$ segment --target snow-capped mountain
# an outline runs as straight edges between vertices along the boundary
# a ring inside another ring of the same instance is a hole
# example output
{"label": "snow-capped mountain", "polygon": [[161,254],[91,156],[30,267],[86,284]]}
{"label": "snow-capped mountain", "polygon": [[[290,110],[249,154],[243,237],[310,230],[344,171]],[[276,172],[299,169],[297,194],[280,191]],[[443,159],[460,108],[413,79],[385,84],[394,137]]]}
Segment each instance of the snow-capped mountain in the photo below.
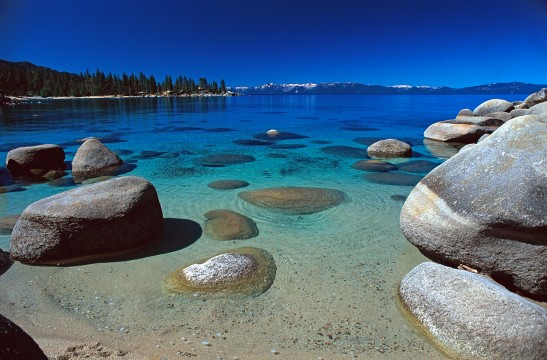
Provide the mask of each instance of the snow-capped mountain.
{"label": "snow-capped mountain", "polygon": [[259,86],[250,87],[244,86],[233,87],[229,90],[242,94],[254,95],[263,94],[529,94],[537,91],[542,88],[547,87],[547,84],[533,84],[520,82],[502,83],[498,83],[461,88],[439,87],[427,86],[421,85],[417,86],[402,84],[388,86],[378,85],[370,85],[351,82],[335,82],[329,83],[278,84],[269,83]]}

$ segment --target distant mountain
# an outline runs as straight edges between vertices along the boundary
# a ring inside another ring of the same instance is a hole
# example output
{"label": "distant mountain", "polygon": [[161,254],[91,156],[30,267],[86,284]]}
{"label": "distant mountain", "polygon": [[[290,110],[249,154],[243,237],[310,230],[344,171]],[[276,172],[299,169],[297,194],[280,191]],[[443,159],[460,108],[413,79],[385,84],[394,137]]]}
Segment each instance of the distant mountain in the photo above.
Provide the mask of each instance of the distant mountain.
{"label": "distant mountain", "polygon": [[387,86],[377,85],[369,85],[351,82],[336,82],[332,83],[281,84],[275,84],[271,83],[260,86],[250,87],[241,86],[231,88],[232,91],[249,95],[282,94],[530,94],[539,90],[547,86],[547,84],[533,84],[520,82],[498,83],[460,88],[422,86],[400,85]]}

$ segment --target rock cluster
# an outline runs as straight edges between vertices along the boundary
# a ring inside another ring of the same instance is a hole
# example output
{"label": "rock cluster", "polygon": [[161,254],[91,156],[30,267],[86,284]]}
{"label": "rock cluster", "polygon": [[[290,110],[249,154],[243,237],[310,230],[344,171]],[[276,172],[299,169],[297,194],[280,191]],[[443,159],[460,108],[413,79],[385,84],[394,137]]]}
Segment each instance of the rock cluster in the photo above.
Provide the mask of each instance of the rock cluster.
{"label": "rock cluster", "polygon": [[[511,119],[491,135],[469,150],[460,152],[427,175],[412,191],[402,209],[400,222],[402,231],[406,238],[426,254],[452,264],[466,264],[479,269],[507,285],[536,296],[547,296],[547,216],[547,161],[545,157],[547,150],[547,119],[531,115]],[[518,186],[514,185],[518,178]]]}
{"label": "rock cluster", "polygon": [[166,293],[198,297],[228,297],[257,296],[269,289],[275,277],[276,271],[275,263],[271,255],[266,250],[250,247],[246,247],[229,251],[197,262],[176,271],[166,277],[163,284],[163,289]]}
{"label": "rock cluster", "polygon": [[426,139],[444,142],[468,144],[477,142],[479,138],[485,134],[489,134],[496,130],[499,126],[513,118],[528,115],[547,115],[547,88],[545,88],[527,97],[524,102],[511,102],[500,99],[492,99],[484,102],[478,106],[472,111],[469,109],[462,109],[458,114],[455,119],[438,122],[431,125],[425,130],[424,135]]}
{"label": "rock cluster", "polygon": [[[493,119],[504,123],[487,136],[483,136],[477,144],[469,144],[441,165],[432,170],[410,193],[402,208],[400,219],[401,230],[407,239],[433,260],[468,270],[462,271],[431,263],[419,265],[406,276],[400,287],[401,298],[410,312],[446,351],[456,357],[464,359],[543,359],[547,354],[545,339],[547,335],[547,311],[539,307],[510,291],[517,291],[540,300],[547,300],[547,169],[547,89],[543,89],[520,103],[511,103],[497,99],[485,102],[474,110],[472,120]],[[463,109],[456,120],[469,120],[469,110]]]}
{"label": "rock cluster", "polygon": [[44,264],[76,261],[83,258],[102,257],[134,249],[153,240],[161,232],[163,225],[162,212],[154,186],[142,178],[130,176],[117,178],[77,188],[37,201],[26,208],[17,222],[12,232],[10,245],[12,259],[27,263],[37,263]]}

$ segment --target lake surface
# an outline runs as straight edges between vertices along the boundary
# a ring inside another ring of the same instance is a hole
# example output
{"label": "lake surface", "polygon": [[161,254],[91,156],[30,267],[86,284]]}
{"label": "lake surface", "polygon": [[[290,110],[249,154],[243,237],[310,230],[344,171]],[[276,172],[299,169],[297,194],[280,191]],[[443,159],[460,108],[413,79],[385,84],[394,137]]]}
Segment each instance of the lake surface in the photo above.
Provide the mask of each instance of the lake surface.
{"label": "lake surface", "polygon": [[[294,358],[305,359],[384,358],[388,359],[445,358],[406,318],[398,303],[397,289],[401,278],[414,266],[426,260],[402,235],[398,223],[401,204],[423,172],[395,171],[392,178],[379,180],[351,167],[356,161],[366,158],[366,145],[376,140],[396,137],[412,144],[414,155],[411,159],[393,159],[396,164],[418,160],[441,164],[444,160],[440,153],[423,145],[423,130],[433,122],[454,118],[461,108],[473,108],[488,99],[524,100],[525,95],[422,96],[418,95],[320,95],[312,96],[244,96],[240,97],[46,100],[0,111],[0,158],[4,159],[10,148],[41,143],[62,144],[70,162],[80,144],[76,140],[95,135],[135,168],[123,175],[142,176],[156,186],[165,220],[164,246],[121,260],[71,266],[30,266],[17,263],[0,278],[0,311],[37,338],[55,337],[78,342],[97,342],[151,356],[173,359],[194,354],[199,358]],[[267,250],[275,260],[278,272],[270,289],[258,297],[242,299],[197,299],[166,296],[160,288],[164,277],[178,268],[231,249],[250,245]],[[237,196],[239,191],[280,186],[326,187],[343,191],[349,200],[336,207],[311,215],[286,215],[246,203]],[[254,219],[260,232],[256,238],[234,241],[215,241],[201,233],[206,211],[229,208]],[[24,191],[0,194],[0,218],[20,213],[32,202],[77,186],[67,182],[64,187],[53,183],[23,184]],[[236,154],[252,156],[256,161],[220,166],[199,160],[205,155]],[[208,182],[226,179],[244,180],[251,184],[244,189],[219,191],[207,187]],[[304,136],[285,140],[269,139],[264,133],[270,129]],[[0,249],[9,250],[9,233],[0,235]]]}

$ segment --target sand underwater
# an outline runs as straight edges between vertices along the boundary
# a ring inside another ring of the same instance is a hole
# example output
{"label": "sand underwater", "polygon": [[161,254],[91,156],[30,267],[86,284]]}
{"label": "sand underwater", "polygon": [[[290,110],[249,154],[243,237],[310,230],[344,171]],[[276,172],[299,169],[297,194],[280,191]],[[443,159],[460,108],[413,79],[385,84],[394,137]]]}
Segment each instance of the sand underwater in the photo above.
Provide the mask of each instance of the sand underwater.
{"label": "sand underwater", "polygon": [[[208,359],[347,359],[352,358],[375,359],[442,359],[447,358],[409,321],[399,304],[397,288],[403,276],[426,258],[404,238],[398,226],[401,207],[413,184],[426,173],[401,171],[390,182],[363,177],[368,173],[351,168],[355,161],[366,158],[365,145],[374,139],[391,138],[405,139],[413,144],[414,158],[394,160],[394,163],[423,160],[437,164],[444,160],[424,147],[421,134],[430,123],[454,117],[460,108],[472,108],[493,95],[483,96],[279,96],[195,99],[127,99],[54,101],[25,105],[1,114],[2,147],[0,154],[4,159],[9,148],[30,143],[54,143],[63,145],[70,161],[79,145],[75,140],[94,135],[136,167],[125,175],[143,176],[156,187],[164,215],[164,232],[160,241],[124,258],[69,266],[32,266],[16,263],[0,277],[0,312],[33,336],[48,355],[79,359],[78,348],[65,352],[68,346],[97,343],[117,351],[100,350],[90,345],[79,350],[97,357],[171,359],[185,358]],[[265,249],[273,256],[277,269],[273,285],[258,297],[205,299],[167,295],[161,291],[164,277],[182,266],[244,245]],[[279,186],[303,186],[333,188],[344,192],[348,200],[338,206],[314,214],[288,215],[251,205],[238,197],[237,192]],[[204,213],[217,209],[231,209],[254,219],[260,234],[248,240],[216,241],[203,234]],[[45,183],[24,185],[25,191],[0,194],[0,217],[21,213],[28,204],[76,186],[67,181],[68,187]],[[253,156],[254,161],[223,166],[201,162],[203,155],[238,154]],[[251,185],[237,190],[214,190],[206,184],[221,179],[245,180]],[[259,135],[272,128],[306,137],[269,142]],[[0,235],[0,249],[9,250],[9,234]],[[504,96],[509,100],[520,100],[520,96]]]}

